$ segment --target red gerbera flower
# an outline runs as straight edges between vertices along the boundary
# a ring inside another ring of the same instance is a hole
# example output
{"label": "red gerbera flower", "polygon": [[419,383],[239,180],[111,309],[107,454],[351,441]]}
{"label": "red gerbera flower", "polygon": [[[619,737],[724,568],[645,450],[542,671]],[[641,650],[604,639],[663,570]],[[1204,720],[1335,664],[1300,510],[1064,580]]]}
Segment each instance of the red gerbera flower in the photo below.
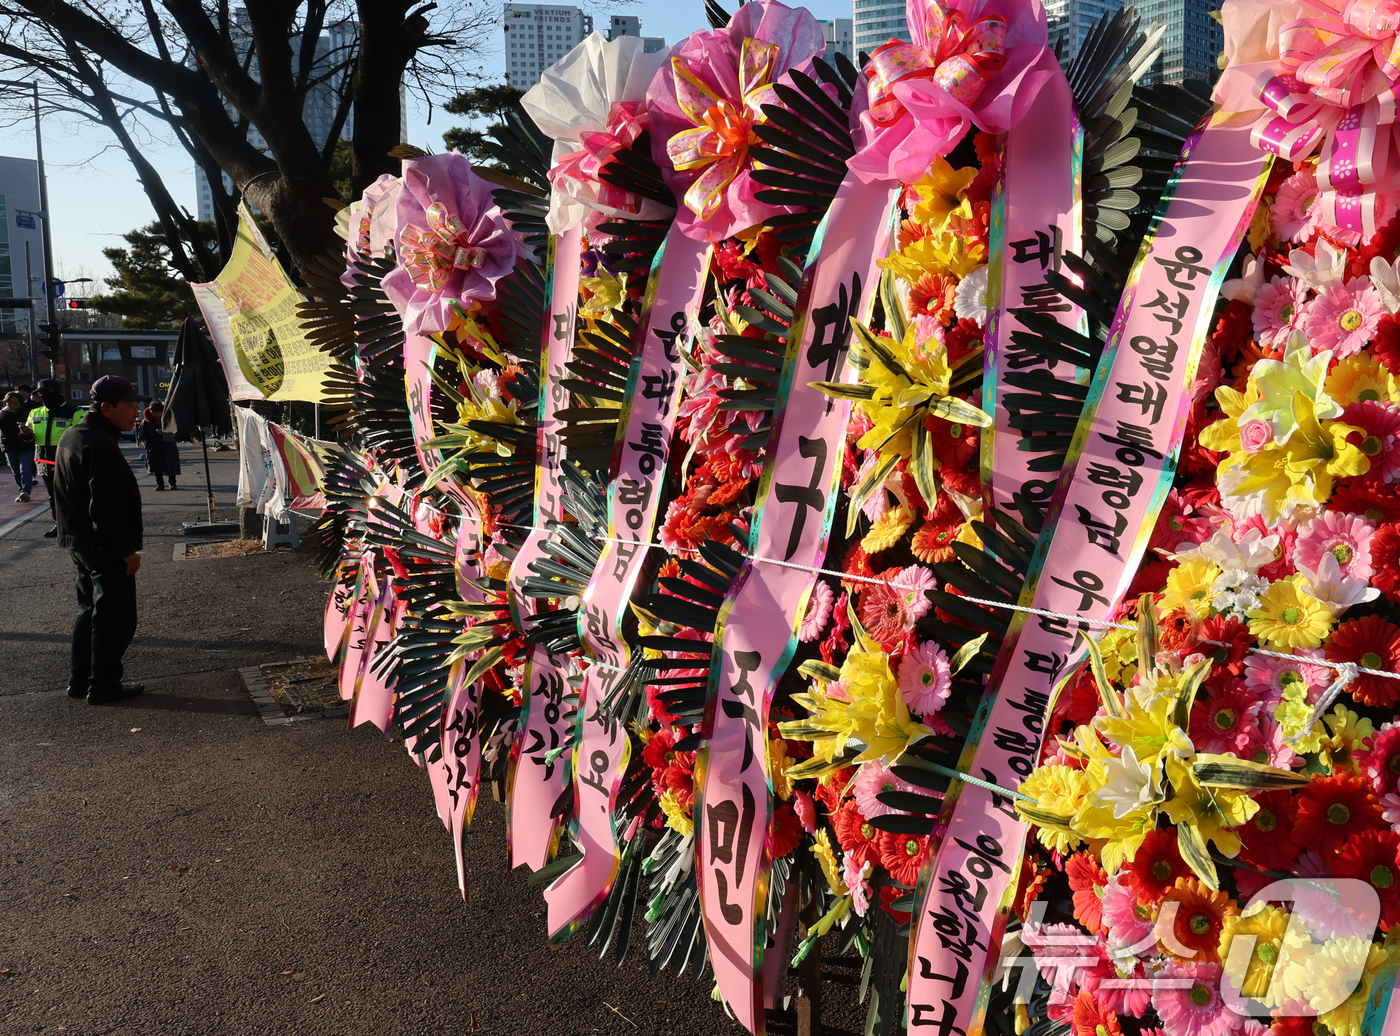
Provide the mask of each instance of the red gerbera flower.
{"label": "red gerbera flower", "polygon": [[972,352],[983,347],[984,341],[984,331],[976,321],[966,318],[962,318],[948,328],[945,337],[945,346],[949,364],[956,364],[959,359]]}
{"label": "red gerbera flower", "polygon": [[1344,771],[1327,777],[1318,775],[1297,794],[1292,815],[1292,837],[1301,844],[1320,852],[1330,860],[1353,834],[1367,830],[1386,830],[1390,827],[1383,818],[1378,800],[1370,789],[1369,782],[1358,774]]}
{"label": "red gerbera flower", "polygon": [[832,820],[840,845],[846,854],[853,857],[858,867],[866,862],[880,863],[880,851],[876,840],[881,833],[870,825],[852,800],[847,800],[837,811]]}
{"label": "red gerbera flower", "polygon": [[960,467],[978,454],[978,428],[973,425],[950,422],[933,414],[924,419],[925,428],[929,431],[933,455],[943,463]]}
{"label": "red gerbera flower", "polygon": [[[1352,662],[1370,669],[1400,671],[1400,629],[1379,616],[1372,615],[1343,622],[1325,645],[1327,659],[1335,662]],[[1347,688],[1357,701],[1380,707],[1393,706],[1400,698],[1400,681],[1361,673]]]}
{"label": "red gerbera flower", "polygon": [[1225,306],[1218,319],[1210,340],[1218,352],[1222,365],[1227,368],[1233,364],[1241,351],[1252,339],[1252,306],[1240,300],[1232,300]]}
{"label": "red gerbera flower", "polygon": [[1158,903],[1179,878],[1194,874],[1181,857],[1175,830],[1153,830],[1146,837],[1131,861],[1124,864],[1121,872],[1123,880],[1134,892],[1139,900],[1145,903]]}
{"label": "red gerbera flower", "polygon": [[1390,722],[1383,725],[1374,736],[1369,748],[1364,747],[1356,751],[1355,760],[1362,773],[1370,778],[1373,790],[1379,796],[1395,792],[1400,784],[1400,723]]}
{"label": "red gerbera flower", "polygon": [[1367,882],[1376,890],[1381,902],[1381,928],[1385,932],[1400,919],[1400,837],[1390,830],[1359,832],[1347,840],[1332,863],[1332,868],[1336,876],[1356,879]]}
{"label": "red gerbera flower", "polygon": [[828,813],[834,813],[838,808],[843,797],[849,799],[850,794],[847,789],[855,770],[851,767],[844,767],[817,784],[813,791],[813,796],[826,807]]}
{"label": "red gerbera flower", "polygon": [[773,859],[780,859],[791,853],[800,843],[803,832],[801,824],[790,802],[781,802],[773,813],[770,829]]}
{"label": "red gerbera flower", "polygon": [[967,497],[975,497],[980,491],[980,478],[977,472],[950,466],[946,466],[938,470],[937,475],[942,486],[950,492],[955,492]]}
{"label": "red gerbera flower", "polygon": [[1379,526],[1369,543],[1374,574],[1371,579],[1372,585],[1381,590],[1391,602],[1400,602],[1400,525],[1388,522]]}
{"label": "red gerbera flower", "polygon": [[1358,479],[1337,489],[1328,503],[1328,510],[1360,514],[1375,522],[1400,522],[1400,500],[1393,485]]}
{"label": "red gerbera flower", "polygon": [[894,879],[903,885],[912,887],[917,884],[920,869],[927,855],[928,836],[917,836],[906,833],[879,832],[876,841],[879,851],[879,861],[889,872]]}
{"label": "red gerbera flower", "polygon": [[1259,810],[1247,823],[1237,826],[1236,832],[1242,843],[1240,855],[1245,861],[1266,869],[1285,871],[1290,870],[1302,849],[1292,837],[1288,822],[1293,810],[1292,796],[1286,790],[1255,794],[1254,798],[1259,804]]}
{"label": "red gerbera flower", "polygon": [[1102,927],[1102,896],[1109,879],[1106,872],[1089,853],[1080,851],[1069,858],[1064,869],[1073,895],[1074,917],[1092,932],[1098,932]]}
{"label": "red gerbera flower", "polygon": [[931,272],[923,274],[910,290],[910,308],[913,313],[930,315],[941,324],[946,323],[953,315],[953,308],[958,282],[956,278]]}
{"label": "red gerbera flower", "polygon": [[1072,1011],[1073,1036],[1123,1036],[1116,1013],[1099,1004],[1092,993],[1086,989],[1081,989],[1075,999]]}
{"label": "red gerbera flower", "polygon": [[1246,625],[1235,618],[1218,615],[1205,619],[1200,625],[1197,632],[1198,650],[1210,657],[1213,663],[1212,674],[1225,670],[1234,676],[1242,676],[1245,668],[1244,660],[1254,642]]}

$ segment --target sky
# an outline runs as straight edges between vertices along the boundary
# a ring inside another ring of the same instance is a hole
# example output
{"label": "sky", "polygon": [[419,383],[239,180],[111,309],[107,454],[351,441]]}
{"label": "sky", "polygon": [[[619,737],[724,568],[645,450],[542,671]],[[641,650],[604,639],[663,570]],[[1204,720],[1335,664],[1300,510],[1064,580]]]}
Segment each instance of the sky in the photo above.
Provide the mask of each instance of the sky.
{"label": "sky", "polygon": [[[155,216],[128,161],[104,127],[53,117],[46,119],[43,131],[57,277],[71,280],[85,275],[97,282],[111,274],[111,265],[102,254],[102,248],[121,246],[121,234],[151,222]],[[612,12],[640,16],[644,35],[663,37],[672,45],[690,32],[704,27],[703,0],[687,0],[683,3],[644,0],[640,3],[614,7],[603,3],[586,8],[601,27]],[[194,166],[183,150],[155,139],[144,144],[143,150],[160,171],[177,202],[195,211]],[[454,117],[435,109],[431,114],[421,98],[409,94],[409,142],[434,150],[442,150],[442,132],[454,124]],[[32,122],[8,129],[0,151],[13,157],[34,157]],[[818,18],[851,17],[851,0],[812,0],[804,5]],[[490,81],[504,80],[503,56],[497,53],[486,66]],[[72,294],[78,295],[102,289],[100,283],[73,287]]]}

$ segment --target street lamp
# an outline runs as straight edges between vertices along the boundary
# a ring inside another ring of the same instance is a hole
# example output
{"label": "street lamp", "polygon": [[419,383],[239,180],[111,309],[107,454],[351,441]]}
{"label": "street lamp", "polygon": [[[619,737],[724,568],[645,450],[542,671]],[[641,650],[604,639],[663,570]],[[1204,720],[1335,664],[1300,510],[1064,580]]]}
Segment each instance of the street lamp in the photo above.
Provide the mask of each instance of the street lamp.
{"label": "street lamp", "polygon": [[36,143],[36,158],[42,226],[42,243],[44,255],[44,273],[51,375],[56,375],[61,338],[57,322],[56,304],[52,289],[54,281],[49,206],[41,136],[38,80],[24,81],[0,80],[0,88],[23,89],[32,92]]}

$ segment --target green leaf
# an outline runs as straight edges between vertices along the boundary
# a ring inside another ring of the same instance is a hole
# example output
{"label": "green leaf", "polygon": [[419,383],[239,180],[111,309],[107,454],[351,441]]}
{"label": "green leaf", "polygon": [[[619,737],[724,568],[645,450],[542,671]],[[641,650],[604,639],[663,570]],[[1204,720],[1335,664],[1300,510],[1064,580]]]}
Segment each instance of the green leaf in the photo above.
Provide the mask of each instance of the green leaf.
{"label": "green leaf", "polygon": [[874,386],[869,385],[834,382],[815,381],[808,383],[809,387],[815,388],[835,398],[859,401],[865,401],[873,398],[876,390]]}
{"label": "green leaf", "polygon": [[914,479],[915,484],[927,507],[932,510],[937,500],[936,453],[932,444],[929,431],[921,423],[912,432],[913,447],[911,461],[907,468]]}
{"label": "green leaf", "polygon": [[880,456],[875,464],[857,486],[852,489],[847,509],[847,523],[846,534],[847,538],[852,537],[864,503],[884,481],[895,467],[901,457],[896,453],[892,452],[886,455]]}
{"label": "green leaf", "polygon": [[989,633],[984,633],[964,643],[950,660],[951,669],[953,673],[959,672],[980,652],[988,637]]}
{"label": "green leaf", "polygon": [[1012,803],[1017,812],[1029,822],[1038,826],[1051,829],[1060,828],[1069,829],[1073,814],[1062,814],[1040,808],[1032,803],[1022,800],[1017,800]]}
{"label": "green leaf", "polygon": [[797,669],[798,673],[809,678],[819,680],[828,683],[838,681],[840,676],[840,668],[816,659],[809,659],[800,664]]}
{"label": "green leaf", "polygon": [[896,278],[888,271],[883,271],[880,284],[880,295],[887,326],[892,336],[897,340],[903,341],[906,333],[905,309],[898,296]]}
{"label": "green leaf", "polygon": [[1110,717],[1117,719],[1126,719],[1127,715],[1119,698],[1107,676],[1101,653],[1096,643],[1087,636],[1082,628],[1076,631],[1088,649],[1091,669],[1100,693],[1101,698]]}
{"label": "green leaf", "polygon": [[992,417],[970,403],[956,396],[945,396],[935,402],[928,408],[930,413],[952,423],[970,424],[980,428],[990,427],[993,423]]}
{"label": "green leaf", "polygon": [[[1175,724],[1183,729],[1189,729],[1191,712],[1199,690],[1208,676],[1212,667],[1212,662],[1207,659],[1193,665],[1183,673],[1174,718]],[[1140,654],[1139,661],[1141,671],[1141,658]]]}
{"label": "green leaf", "polygon": [[1179,849],[1183,859],[1209,888],[1214,891],[1219,891],[1219,882],[1217,872],[1199,828],[1193,823],[1185,823],[1177,825]]}
{"label": "green leaf", "polygon": [[1154,596],[1148,592],[1139,597],[1137,642],[1139,670],[1145,674],[1151,671],[1160,646],[1160,638]]}
{"label": "green leaf", "polygon": [[1207,787],[1238,789],[1251,791],[1262,790],[1273,790],[1296,787],[1308,784],[1310,780],[1308,775],[1230,756],[1202,753],[1194,755],[1192,770],[1201,785]]}

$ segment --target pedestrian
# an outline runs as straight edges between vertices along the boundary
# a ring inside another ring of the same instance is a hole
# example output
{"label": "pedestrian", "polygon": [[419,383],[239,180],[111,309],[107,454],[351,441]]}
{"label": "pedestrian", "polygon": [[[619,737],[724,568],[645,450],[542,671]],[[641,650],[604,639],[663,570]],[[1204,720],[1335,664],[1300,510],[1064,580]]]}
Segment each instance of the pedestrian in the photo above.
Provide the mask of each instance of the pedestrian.
{"label": "pedestrian", "polygon": [[60,546],[69,550],[76,567],[79,614],[74,622],[68,695],[98,705],[133,697],[143,692],[144,684],[122,684],[122,658],[133,637],[137,624],[135,576],[140,566],[143,531],[140,493],[135,474],[120,449],[120,433],[132,430],[147,396],[140,396],[126,379],[110,375],[97,379],[90,388],[92,403],[78,422],[65,431],[57,448],[54,487]]}
{"label": "pedestrian", "polygon": [[10,391],[5,396],[4,407],[0,412],[0,443],[20,492],[15,501],[25,503],[30,501],[35,476],[34,445],[33,431],[25,421],[24,400],[19,391]]}
{"label": "pedestrian", "polygon": [[26,416],[38,405],[36,401],[33,397],[33,390],[28,384],[21,384],[17,386],[17,390],[21,397],[22,408]]}
{"label": "pedestrian", "polygon": [[49,497],[49,506],[56,525],[43,535],[51,539],[58,535],[54,498],[53,476],[55,456],[59,442],[66,429],[80,416],[78,407],[64,398],[62,383],[55,379],[42,379],[37,388],[40,398],[40,405],[32,409],[28,417],[28,423],[33,431],[37,465]]}
{"label": "pedestrian", "polygon": [[169,476],[171,490],[178,489],[176,477],[181,473],[178,448],[173,436],[167,436],[162,432],[163,404],[157,401],[145,409],[142,421],[136,431],[136,438],[145,448],[147,469],[157,480],[156,491],[165,490],[164,479]]}

